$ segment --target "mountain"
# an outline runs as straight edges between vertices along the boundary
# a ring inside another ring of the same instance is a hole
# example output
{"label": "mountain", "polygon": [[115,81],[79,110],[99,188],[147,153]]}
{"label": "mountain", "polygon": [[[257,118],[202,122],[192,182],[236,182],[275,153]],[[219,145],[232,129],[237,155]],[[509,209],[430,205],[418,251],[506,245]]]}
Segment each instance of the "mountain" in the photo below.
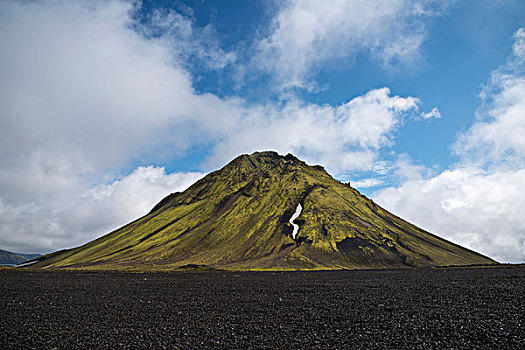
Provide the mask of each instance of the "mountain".
{"label": "mountain", "polygon": [[3,250],[0,250],[0,265],[9,266],[13,266],[18,265],[40,256],[39,254],[25,254],[15,253]]}
{"label": "mountain", "polygon": [[241,155],[220,170],[211,173],[182,193],[176,192],[163,199],[146,215],[119,229],[77,248],[44,256],[34,267],[107,269],[158,270],[205,266],[211,268],[245,270],[399,268],[451,265],[492,264],[496,261],[440,238],[417,227],[390,213],[348,185],[335,180],[320,166],[311,166],[291,155],[282,156],[274,152],[257,152],[250,155]]}

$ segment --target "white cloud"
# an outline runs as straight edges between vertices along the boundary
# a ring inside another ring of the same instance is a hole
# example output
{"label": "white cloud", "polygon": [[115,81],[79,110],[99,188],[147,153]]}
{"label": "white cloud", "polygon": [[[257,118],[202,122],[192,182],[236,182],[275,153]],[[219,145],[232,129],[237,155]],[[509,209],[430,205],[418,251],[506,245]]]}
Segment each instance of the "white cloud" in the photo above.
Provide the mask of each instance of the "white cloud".
{"label": "white cloud", "polygon": [[201,173],[180,173],[166,174],[163,167],[137,167],[130,175],[119,180],[82,191],[82,187],[77,188],[78,192],[73,191],[49,198],[41,198],[34,201],[17,204],[8,203],[0,197],[0,245],[9,250],[19,252],[47,252],[60,248],[76,246],[96,238],[135,219],[144,215],[157,203],[170,193],[183,190],[205,175]]}
{"label": "white cloud", "polygon": [[400,154],[395,161],[391,165],[391,171],[393,176],[399,181],[418,180],[428,176],[430,173],[428,169],[425,166],[414,164],[412,160],[408,154]]}
{"label": "white cloud", "polygon": [[[482,92],[483,106],[478,115],[475,124],[465,133],[460,136],[454,150],[470,162],[475,162],[481,165],[488,163],[500,164],[505,162],[525,164],[525,85],[524,62],[522,58],[514,56],[509,63],[492,73],[489,82]],[[517,40],[514,45],[516,51],[521,49],[516,49]],[[524,41],[520,43],[525,47]]]}
{"label": "white cloud", "polygon": [[350,183],[352,187],[359,188],[367,188],[379,186],[385,184],[382,180],[374,178],[365,178],[367,179],[362,179],[358,181],[353,181]]}
{"label": "white cloud", "polygon": [[504,262],[525,262],[525,220],[523,216],[525,185],[525,169],[512,171],[488,173],[477,168],[459,168],[446,171],[430,179],[408,181],[396,188],[389,188],[374,195],[374,200],[387,209],[415,224],[459,244],[470,248]]}
{"label": "white cloud", "polygon": [[[48,1],[42,2],[1,3],[0,39],[2,46],[0,53],[0,93],[1,129],[0,148],[11,151],[0,154],[3,166],[7,166],[10,161],[39,156],[34,152],[57,154],[59,158],[74,156],[81,168],[68,170],[80,173],[95,169],[121,166],[138,153],[151,152],[168,146],[170,151],[178,151],[200,141],[197,136],[207,137],[206,133],[218,134],[232,125],[232,114],[223,112],[235,108],[236,100],[224,101],[212,95],[199,95],[194,92],[190,75],[173,62],[172,49],[176,44],[167,45],[164,40],[144,38],[130,27],[134,7],[128,3],[119,1],[87,2]],[[14,151],[21,157],[13,157]]]}
{"label": "white cloud", "polygon": [[381,191],[375,195],[375,200],[390,210],[427,229],[447,238],[504,262],[525,262],[525,216],[523,215],[525,186],[525,97],[525,62],[523,52],[525,52],[524,29],[516,31],[512,54],[507,63],[493,72],[481,95],[483,103],[474,123],[468,131],[459,135],[454,149],[461,159],[453,168],[433,177],[409,179],[397,188],[393,187]]}
{"label": "white cloud", "polygon": [[146,37],[162,41],[163,45],[171,48],[172,52],[176,59],[178,64],[185,66],[198,65],[201,69],[205,67],[209,69],[221,69],[235,62],[237,58],[234,52],[225,52],[219,45],[215,37],[215,33],[212,26],[208,25],[203,28],[196,27],[193,22],[192,17],[185,16],[172,10],[165,10],[153,9],[144,22],[135,28],[139,32]]}
{"label": "white cloud", "polygon": [[412,113],[419,114],[419,99],[412,97],[391,96],[388,87],[370,91],[336,107],[305,104],[298,101],[290,102],[280,109],[268,106],[249,110],[232,132],[215,147],[211,160],[217,164],[222,164],[239,153],[249,153],[256,150],[272,149],[282,153],[293,152],[309,162],[323,164],[333,173],[337,174],[345,170],[354,170],[363,171],[372,169],[377,158],[379,150],[393,144],[394,132],[401,123],[405,115]]}
{"label": "white cloud", "polygon": [[513,56],[517,63],[522,63],[525,58],[525,29],[523,28],[519,28],[516,32],[514,36],[515,41],[513,45]]}
{"label": "white cloud", "polygon": [[[99,204],[94,205],[101,215],[104,213],[109,213],[108,220],[117,220],[121,223],[125,223],[146,213],[163,198],[172,192],[183,191],[196,181],[206,174],[194,172],[166,174],[164,167],[157,167],[149,166],[147,167],[138,167],[129,175],[121,179],[108,184],[99,185],[84,192],[81,196],[80,202],[87,201]],[[99,215],[94,215],[90,214],[89,217],[99,217]]]}
{"label": "white cloud", "polygon": [[439,110],[435,107],[430,111],[431,112],[421,114],[421,118],[426,120],[434,118],[437,119],[441,118],[441,114]]}
{"label": "white cloud", "polygon": [[358,52],[367,52],[385,68],[394,67],[412,67],[420,61],[420,47],[426,36],[427,26],[426,20],[436,15],[446,7],[447,2],[416,0],[395,0],[386,2],[379,0],[343,0],[323,1],[311,0],[301,1],[296,0],[282,2],[278,13],[274,20],[271,33],[258,44],[259,55],[255,62],[259,68],[276,74],[283,87],[298,87],[312,89],[312,84],[309,79],[316,69],[329,60],[347,59],[340,64],[348,64],[348,59],[352,59]]}

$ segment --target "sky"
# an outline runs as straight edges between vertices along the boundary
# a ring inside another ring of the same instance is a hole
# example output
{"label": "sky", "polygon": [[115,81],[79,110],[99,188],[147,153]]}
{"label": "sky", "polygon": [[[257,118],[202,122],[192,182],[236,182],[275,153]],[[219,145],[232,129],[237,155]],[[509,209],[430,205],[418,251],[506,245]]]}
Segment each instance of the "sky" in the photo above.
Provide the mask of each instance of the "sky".
{"label": "sky", "polygon": [[391,212],[435,234],[503,262],[525,262],[525,50],[525,2],[518,0],[495,1],[481,0],[346,0],[116,1],[21,1],[3,0],[0,7],[0,249],[28,253],[45,253],[86,243],[146,213],[167,194],[183,190],[212,170],[219,169],[240,154],[263,150],[291,153],[311,164],[322,164],[335,179],[347,182]]}

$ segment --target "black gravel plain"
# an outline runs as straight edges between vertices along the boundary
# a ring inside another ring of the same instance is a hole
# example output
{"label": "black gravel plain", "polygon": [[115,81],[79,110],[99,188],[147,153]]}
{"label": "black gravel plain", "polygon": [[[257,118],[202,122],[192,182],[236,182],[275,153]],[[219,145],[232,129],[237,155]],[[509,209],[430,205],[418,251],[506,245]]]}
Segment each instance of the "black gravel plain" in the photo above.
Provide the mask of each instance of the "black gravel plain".
{"label": "black gravel plain", "polygon": [[318,272],[186,272],[164,273],[71,272],[63,271],[39,272],[16,269],[0,270],[0,349],[333,349],[525,349],[525,267],[512,268],[440,269]]}

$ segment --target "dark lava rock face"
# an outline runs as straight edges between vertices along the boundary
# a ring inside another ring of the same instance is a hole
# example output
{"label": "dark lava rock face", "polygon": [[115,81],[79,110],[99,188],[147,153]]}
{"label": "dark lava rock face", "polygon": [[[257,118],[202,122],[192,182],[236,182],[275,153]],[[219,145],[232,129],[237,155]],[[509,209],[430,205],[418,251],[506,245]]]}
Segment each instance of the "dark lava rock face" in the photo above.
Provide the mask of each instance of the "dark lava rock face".
{"label": "dark lava rock face", "polygon": [[412,270],[326,272],[239,273],[231,272],[191,272],[134,274],[99,272],[37,272],[14,270],[0,271],[0,349],[11,349],[286,349],[525,349],[525,268],[509,268]]}

